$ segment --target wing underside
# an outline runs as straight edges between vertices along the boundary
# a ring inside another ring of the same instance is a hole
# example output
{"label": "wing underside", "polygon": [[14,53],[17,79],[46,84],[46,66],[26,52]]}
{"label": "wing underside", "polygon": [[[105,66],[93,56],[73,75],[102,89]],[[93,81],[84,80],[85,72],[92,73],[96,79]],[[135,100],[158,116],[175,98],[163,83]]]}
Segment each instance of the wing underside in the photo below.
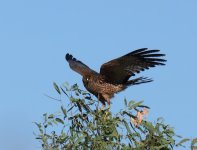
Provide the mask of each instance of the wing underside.
{"label": "wing underside", "polygon": [[90,74],[95,73],[95,71],[91,69],[86,65],[82,62],[78,60],[71,55],[70,54],[66,54],[66,55],[65,57],[69,64],[70,68],[83,76],[92,75]]}

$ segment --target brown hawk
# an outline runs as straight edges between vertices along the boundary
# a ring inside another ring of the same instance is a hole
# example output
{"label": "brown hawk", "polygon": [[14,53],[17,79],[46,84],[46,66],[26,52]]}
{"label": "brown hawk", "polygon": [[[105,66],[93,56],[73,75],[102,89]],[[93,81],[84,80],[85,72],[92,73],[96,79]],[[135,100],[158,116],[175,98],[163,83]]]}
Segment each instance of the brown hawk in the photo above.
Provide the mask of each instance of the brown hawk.
{"label": "brown hawk", "polygon": [[83,79],[82,79],[85,87],[89,92],[96,96],[101,103],[105,106],[106,101],[110,106],[110,100],[114,95],[114,94],[124,90],[128,87],[132,85],[135,85],[143,83],[147,83],[153,81],[152,79],[145,77],[140,77],[130,80],[129,79],[130,77],[135,75],[135,74],[155,66],[160,65],[165,65],[164,63],[166,60],[160,58],[161,56],[165,56],[165,54],[163,54],[157,53],[161,50],[149,50],[146,48],[143,48],[136,50],[127,54],[123,56],[112,60],[103,64],[100,69],[100,73],[97,72],[91,69],[86,65],[80,61],[75,58],[71,55],[67,53],[65,57],[69,64],[71,69],[82,75]]}

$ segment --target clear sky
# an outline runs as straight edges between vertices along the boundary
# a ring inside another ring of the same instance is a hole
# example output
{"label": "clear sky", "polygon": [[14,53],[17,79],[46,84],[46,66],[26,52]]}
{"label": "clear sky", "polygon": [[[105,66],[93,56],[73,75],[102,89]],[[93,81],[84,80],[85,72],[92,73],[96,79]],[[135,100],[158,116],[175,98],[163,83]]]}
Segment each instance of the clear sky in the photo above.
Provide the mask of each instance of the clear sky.
{"label": "clear sky", "polygon": [[68,52],[94,69],[98,71],[101,64],[114,58],[118,57],[138,48],[146,47],[152,49],[159,49],[166,54],[167,64],[165,67],[156,67],[141,74],[153,78],[154,82],[138,86],[134,86],[119,94],[113,99],[112,110],[114,112],[119,111],[123,106],[123,100],[125,96],[129,100],[133,99],[137,101],[144,100],[146,105],[151,107],[149,119],[154,121],[158,117],[164,117],[166,123],[174,127],[177,134],[190,138],[197,137],[197,66],[197,51],[196,47],[197,41],[197,0],[168,0],[162,1],[154,0],[142,1],[126,0],[122,1],[114,0],[104,0],[94,1],[90,0],[76,1],[60,0],[56,1],[52,0],[7,0],[5,1],[0,1],[0,67],[1,71],[0,78],[0,117],[1,121],[0,126],[0,149],[9,150],[9,149],[32,150],[41,149],[39,144],[34,138],[33,132],[37,132],[37,129],[32,122],[42,120],[42,114],[46,112],[51,113],[55,112],[59,109],[60,104],[45,97],[44,93],[54,97],[57,96],[52,85],[53,81],[61,84],[66,81],[72,84],[77,83],[84,89],[81,81],[81,77],[70,69],[64,58],[65,54]]}

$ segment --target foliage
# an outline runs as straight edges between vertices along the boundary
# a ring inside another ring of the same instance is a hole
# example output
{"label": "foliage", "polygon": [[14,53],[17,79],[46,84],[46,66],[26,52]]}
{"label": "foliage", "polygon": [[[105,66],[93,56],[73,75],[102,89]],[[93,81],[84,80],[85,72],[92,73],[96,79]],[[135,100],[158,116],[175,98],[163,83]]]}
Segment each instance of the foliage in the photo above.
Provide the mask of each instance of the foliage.
{"label": "foliage", "polygon": [[[109,109],[99,109],[98,101],[93,100],[89,93],[78,88],[77,84],[70,87],[66,83],[60,87],[54,82],[54,87],[59,95],[62,96],[60,100],[61,104],[60,110],[58,113],[48,114],[46,113],[43,115],[44,121],[40,123],[35,122],[39,130],[39,134],[36,134],[36,138],[40,141],[43,149],[48,150],[55,149],[53,150],[66,149],[89,149],[93,150],[108,149],[118,149],[127,150],[131,149],[136,150],[140,149],[155,150],[169,150],[175,147],[183,146],[183,144],[191,139],[183,139],[179,136],[174,133],[174,129],[164,123],[163,119],[159,118],[155,123],[153,123],[143,118],[147,113],[147,109],[150,108],[141,104],[144,102],[127,101],[126,99],[124,100],[125,108],[118,113],[113,115]],[[194,149],[196,148],[197,139],[194,139],[191,143],[191,148]],[[176,138],[181,138],[180,142],[176,144]],[[65,102],[62,100],[64,95]],[[146,113],[142,114],[146,109]]]}

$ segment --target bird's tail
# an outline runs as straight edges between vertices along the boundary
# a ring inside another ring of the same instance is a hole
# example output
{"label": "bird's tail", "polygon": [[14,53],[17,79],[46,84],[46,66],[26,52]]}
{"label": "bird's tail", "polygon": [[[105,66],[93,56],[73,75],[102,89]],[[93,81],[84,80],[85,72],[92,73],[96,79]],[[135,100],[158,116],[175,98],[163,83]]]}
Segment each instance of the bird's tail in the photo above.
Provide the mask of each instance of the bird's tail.
{"label": "bird's tail", "polygon": [[152,82],[153,80],[149,78],[145,77],[141,77],[131,80],[127,81],[126,85],[127,87],[131,85],[136,85],[144,83]]}

